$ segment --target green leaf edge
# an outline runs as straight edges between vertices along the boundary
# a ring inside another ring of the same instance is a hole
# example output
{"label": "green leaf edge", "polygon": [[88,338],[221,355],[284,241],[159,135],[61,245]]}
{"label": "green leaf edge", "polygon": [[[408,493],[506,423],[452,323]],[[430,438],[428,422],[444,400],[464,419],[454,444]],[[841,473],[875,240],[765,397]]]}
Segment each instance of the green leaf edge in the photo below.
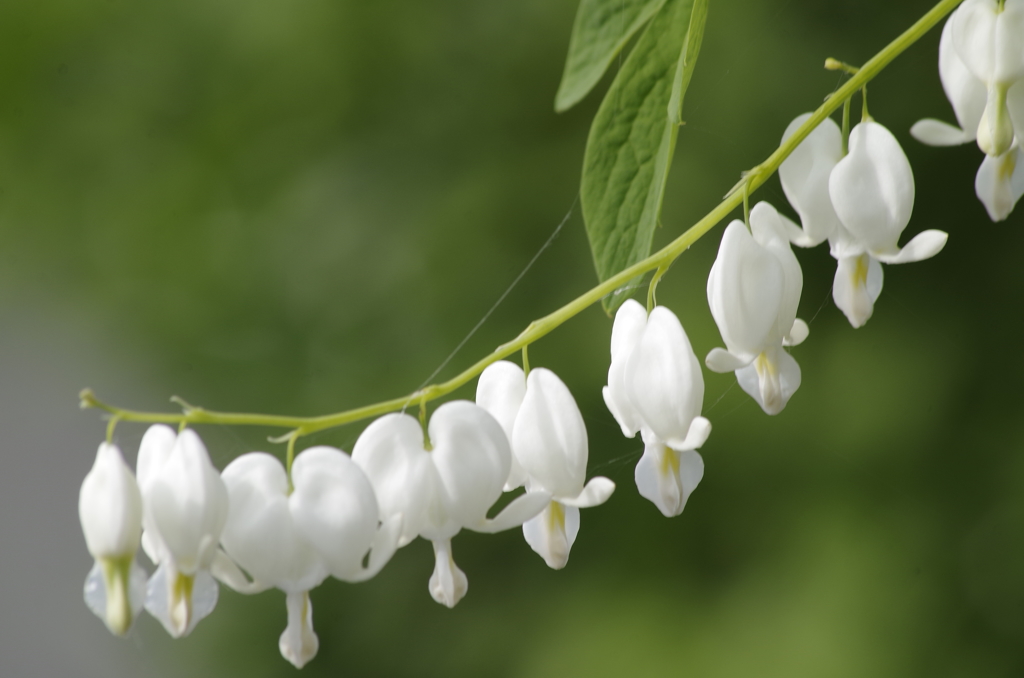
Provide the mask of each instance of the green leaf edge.
{"label": "green leaf edge", "polygon": [[590,51],[583,46],[592,43],[600,31],[593,28],[594,23],[592,19],[598,5],[603,2],[615,3],[620,0],[581,0],[574,22],[562,78],[555,99],[555,112],[562,113],[580,102],[599,82],[615,58],[630,40],[664,5],[667,0],[650,0],[640,10],[634,19],[624,30],[617,39],[610,41],[610,47],[595,57],[586,58]]}
{"label": "green leaf edge", "polygon": [[[681,113],[686,90],[692,77],[701,45],[707,18],[708,0],[693,0],[687,29],[680,47],[680,54],[672,76],[673,84],[666,110],[665,127],[655,158],[655,167],[632,244],[632,251],[623,263],[614,270],[602,270],[602,256],[595,248],[592,233],[593,218],[588,217],[586,200],[583,205],[584,217],[599,280],[603,281],[649,255],[664,196],[665,190],[678,135],[678,128],[682,124]],[[588,179],[588,156],[595,145],[600,121],[609,114],[607,108],[614,105],[615,95],[621,87],[628,87],[630,83],[620,82],[624,73],[630,72],[629,59],[606,95],[592,126],[585,155],[581,194],[586,193],[585,187]],[[610,315],[632,295],[626,293],[637,288],[643,280],[642,276],[632,280],[602,300],[603,309]],[[651,32],[656,23],[652,22],[639,40],[658,39]],[[629,55],[631,59],[639,52],[635,51]]]}

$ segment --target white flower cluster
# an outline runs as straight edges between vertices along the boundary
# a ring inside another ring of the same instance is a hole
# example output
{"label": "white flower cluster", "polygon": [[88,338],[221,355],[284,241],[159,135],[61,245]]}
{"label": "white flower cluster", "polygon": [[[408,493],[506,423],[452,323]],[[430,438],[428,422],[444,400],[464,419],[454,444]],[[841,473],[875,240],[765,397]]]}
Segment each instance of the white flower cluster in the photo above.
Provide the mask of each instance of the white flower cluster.
{"label": "white flower cluster", "polygon": [[912,127],[911,134],[926,145],[951,146],[975,141],[986,155],[976,176],[975,191],[993,221],[1005,221],[1024,192],[1024,152],[1019,144],[1024,128],[1024,0],[967,0],[951,14],[942,31],[939,52],[939,73],[943,88],[953,108],[959,127],[934,119],[922,119]]}
{"label": "white flower cluster", "polygon": [[[436,601],[452,608],[467,593],[468,579],[455,563],[451,541],[462,529],[491,533],[522,525],[525,541],[552,569],[564,568],[580,528],[580,509],[604,504],[616,487],[607,477],[586,478],[589,445],[583,418],[569,389],[552,371],[498,361],[480,373],[475,402],[453,401],[436,408],[428,424],[404,413],[387,414],[368,425],[350,455],[323,445],[302,450],[287,469],[276,457],[258,451],[240,456],[218,474],[196,432],[154,425],[143,435],[134,476],[116,446],[104,442],[81,488],[79,510],[86,543],[96,562],[85,583],[85,601],[116,635],[124,635],[144,607],[174,638],[186,635],[216,606],[219,582],[246,594],[277,587],[286,594],[287,626],[279,641],[282,656],[300,668],[318,652],[309,592],[330,577],[353,583],[375,576],[398,549],[418,537],[431,541],[436,559],[428,590]],[[871,317],[883,283],[882,266],[929,259],[945,246],[947,233],[927,229],[899,247],[913,208],[915,189],[911,166],[893,134],[866,115],[847,137],[834,121],[825,118],[780,165],[781,186],[802,222],[798,226],[764,201],[726,227],[707,284],[708,304],[726,347],[710,350],[704,362],[713,372],[734,372],[739,384],[769,416],[780,413],[801,384],[801,368],[786,349],[807,339],[809,325],[797,317],[804,276],[790,245],[812,247],[827,241],[837,265],[832,298],[855,328]],[[628,439],[640,432],[645,448],[634,472],[638,491],[666,516],[678,516],[705,473],[700,449],[712,428],[702,415],[704,384],[701,367],[679,318],[662,305],[649,311],[632,299],[621,306],[614,320],[605,402]],[[967,0],[945,25],[940,52],[940,74],[962,128],[924,120],[912,132],[929,143],[952,144],[976,138],[988,156],[978,176],[978,192],[993,218],[1004,218],[1024,190],[1024,165],[1015,130],[1024,129],[1024,0]],[[134,560],[140,545],[156,567],[151,577]],[[523,490],[492,518],[487,517],[504,493]],[[809,119],[810,113],[796,118],[784,133],[784,141]]]}
{"label": "white flower cluster", "polygon": [[[185,636],[216,606],[219,582],[245,594],[278,587],[286,594],[287,626],[278,643],[283,656],[300,668],[319,650],[308,593],[330,576],[352,583],[376,576],[398,548],[419,536],[432,541],[437,561],[428,588],[436,601],[452,607],[467,593],[467,579],[452,558],[451,539],[464,528],[488,533],[522,525],[526,541],[553,569],[564,567],[580,527],[579,509],[604,503],[615,489],[610,479],[597,477],[584,484],[588,454],[587,434],[578,408],[567,387],[548,369],[536,369],[527,376],[515,365],[501,361],[487,368],[479,382],[479,404],[463,401],[447,402],[435,411],[425,432],[415,417],[392,413],[373,422],[358,439],[351,457],[334,447],[315,446],[297,454],[289,472],[276,457],[262,452],[244,453],[218,474],[199,436],[189,428],[177,433],[165,425],[153,425],[143,436],[134,477],[117,446],[104,442],[80,490],[79,513],[88,548],[96,562],[85,583],[85,601],[115,635],[124,635],[144,607],[174,638]],[[493,518],[486,517],[503,492],[525,485],[527,489]],[[157,568],[149,578],[134,558],[140,545]]]}
{"label": "white flower cluster", "polygon": [[[143,436],[134,477],[116,446],[104,442],[81,488],[79,513],[88,548],[96,562],[84,585],[87,605],[121,636],[145,607],[174,637],[186,636],[216,606],[219,582],[246,594],[277,587],[286,594],[287,626],[279,640],[281,655],[300,668],[318,652],[309,592],[329,577],[355,583],[376,576],[397,550],[419,536],[432,542],[436,559],[428,590],[436,601],[452,608],[466,593],[469,581],[453,560],[451,539],[463,529],[492,533],[521,525],[526,542],[552,569],[564,568],[580,527],[580,509],[605,503],[616,487],[607,477],[586,478],[589,440],[582,416],[567,386],[551,371],[540,367],[528,373],[513,363],[499,360],[480,374],[475,402],[455,401],[438,406],[426,427],[409,414],[392,413],[375,420],[359,436],[351,455],[324,445],[301,451],[288,469],[275,457],[260,451],[241,455],[218,474],[196,432],[154,425]],[[828,240],[839,263],[833,293],[836,302],[856,328],[868,320],[882,285],[881,263],[915,262],[939,252],[947,234],[925,230],[901,249],[897,244],[909,220],[914,198],[913,175],[898,142],[885,128],[869,119],[853,128],[845,156],[841,130],[829,119],[811,133],[780,168],[783,188],[802,220],[802,229],[762,201],[750,211],[750,228],[735,220],[726,229],[706,287],[709,305],[726,347],[712,349],[705,362],[714,372],[734,371],[741,386],[768,414],[779,414],[801,383],[800,367],[784,348],[800,344],[808,335],[808,325],[796,317],[804,280],[790,243],[808,247]],[[679,319],[666,307],[647,309],[631,299],[615,315],[605,402],[627,437],[641,433],[645,449],[634,472],[638,491],[666,516],[679,515],[705,472],[699,449],[710,435],[711,423],[701,415],[704,392],[702,369]],[[134,559],[140,544],[157,569],[149,578]],[[526,487],[493,518],[486,517],[503,494]],[[807,116],[791,123],[787,137]]]}

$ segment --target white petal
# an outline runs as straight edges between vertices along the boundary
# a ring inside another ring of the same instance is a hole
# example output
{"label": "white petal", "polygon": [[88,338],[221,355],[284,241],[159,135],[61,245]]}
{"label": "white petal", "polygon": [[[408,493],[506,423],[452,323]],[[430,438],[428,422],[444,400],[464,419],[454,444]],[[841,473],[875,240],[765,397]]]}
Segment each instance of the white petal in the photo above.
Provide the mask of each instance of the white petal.
{"label": "white petal", "polygon": [[873,258],[877,259],[883,263],[892,264],[910,263],[927,259],[935,255],[942,250],[948,238],[948,234],[938,230],[926,230],[916,236],[901,249],[892,254],[882,253],[872,253]]}
{"label": "white petal", "polygon": [[995,0],[966,0],[951,16],[949,21],[952,25],[952,36],[954,47],[965,65],[975,76],[987,84],[994,76],[996,68],[996,55],[995,50],[996,36],[997,6]]}
{"label": "white petal", "polygon": [[579,508],[563,505],[557,502],[551,502],[540,514],[523,525],[524,538],[533,550],[542,557],[547,565],[553,569],[562,569],[566,565],[570,551],[578,533],[580,522]]}
{"label": "white petal", "polygon": [[558,498],[559,502],[566,506],[570,506],[580,508],[585,508],[597,506],[604,503],[608,500],[615,489],[615,483],[607,478],[598,476],[591,479],[586,485],[581,493],[575,497],[567,498]]}
{"label": "white petal", "polygon": [[704,393],[704,383],[700,367],[686,334],[677,317],[667,308],[659,306],[652,311],[646,328],[627,364],[627,394],[646,426],[665,441],[681,441],[686,437],[694,418],[700,415]]}
{"label": "white petal", "polygon": [[[831,118],[827,118],[805,138],[779,168],[779,176],[784,192],[800,217],[807,240],[793,243],[804,247],[820,243],[829,238],[839,224],[839,219],[833,208],[828,189],[829,174],[843,156],[841,129]],[[785,130],[783,141],[789,138],[812,114],[808,113],[797,117]]]}
{"label": "white petal", "polygon": [[515,424],[512,440],[513,453],[533,482],[555,496],[577,496],[583,489],[588,458],[588,438],[582,415],[571,393],[562,381],[552,371],[537,367],[530,372],[525,396]]}
{"label": "white petal", "polygon": [[683,452],[700,448],[706,441],[710,434],[712,427],[710,421],[704,417],[698,416],[693,419],[686,437],[681,441],[670,441],[666,443],[677,452]]}
{"label": "white petal", "polygon": [[133,558],[140,545],[143,513],[142,500],[138,486],[118,447],[107,443],[101,443],[93,466],[83,481],[79,496],[79,517],[89,552],[95,559],[116,559]]}
{"label": "white petal", "polygon": [[345,581],[354,582],[363,582],[377,575],[392,557],[397,549],[402,532],[402,515],[396,515],[381,524],[374,538],[369,555],[368,563],[366,568],[361,568],[352,575],[344,577]]}
{"label": "white petal", "polygon": [[707,355],[705,361],[706,366],[711,370],[717,373],[723,373],[732,372],[749,364],[753,358],[747,359],[747,356],[736,356],[724,349],[720,348],[714,348]]}
{"label": "white petal", "polygon": [[863,254],[852,257],[846,257],[839,259],[833,286],[833,298],[838,308],[842,310],[854,328],[861,327],[872,316],[874,303],[882,290],[883,278],[881,264],[869,255]]}
{"label": "white petal", "polygon": [[782,217],[771,204],[761,200],[750,210],[750,223],[752,236],[758,244],[775,256],[782,268],[784,279],[782,298],[773,334],[773,339],[779,339],[787,335],[791,329],[795,320],[802,292],[803,279],[801,267],[791,248]]}
{"label": "white petal", "polygon": [[1006,103],[1007,90],[1024,77],[1024,56],[1020,36],[1024,34],[1024,3],[1019,0],[1008,0],[1001,12],[994,0],[968,0],[951,16],[953,42],[957,52],[969,70],[988,87],[986,107],[978,128],[978,145],[989,155],[998,156],[1010,149],[1014,135],[1014,129]]}
{"label": "white petal", "polygon": [[960,145],[974,140],[977,125],[968,132],[948,123],[935,119],[928,118],[917,121],[910,129],[910,133],[916,140],[927,145],[941,147]]}
{"label": "white petal", "polygon": [[702,457],[694,450],[678,452],[655,441],[648,444],[635,470],[635,480],[640,494],[655,504],[665,517],[672,517],[680,514],[685,507],[687,499],[703,477],[704,467]]}
{"label": "white petal", "polygon": [[210,573],[202,569],[194,575],[187,575],[175,570],[171,561],[163,561],[147,583],[145,609],[161,622],[167,632],[174,638],[180,638],[189,634],[201,620],[210,614],[215,607],[218,597],[218,587]]}
{"label": "white petal", "polygon": [[437,540],[432,542],[435,554],[435,569],[429,581],[429,590],[435,601],[452,608],[461,600],[468,590],[468,580],[464,573],[457,567],[452,557],[450,540]]}
{"label": "white petal", "polygon": [[998,157],[986,156],[978,171],[975,184],[976,194],[984,205],[992,221],[996,222],[1005,220],[1013,210],[1017,202],[1024,193],[1024,153],[1016,144],[1010,151]]}
{"label": "white petal", "polygon": [[602,391],[606,405],[621,427],[623,434],[628,438],[633,438],[642,426],[641,417],[629,400],[625,384],[625,371],[628,360],[647,324],[647,310],[634,300],[630,299],[621,306],[616,314],[612,332],[611,349],[612,358],[608,376],[608,384]]}
{"label": "white petal", "polygon": [[173,559],[177,570],[188,575],[210,567],[228,514],[228,500],[227,489],[210,460],[206,449],[196,433],[189,428],[180,433],[170,454],[141,487],[146,514],[152,523],[168,556]]}
{"label": "white petal", "polygon": [[782,411],[801,383],[801,372],[799,366],[789,353],[780,347],[767,350],[753,364],[736,372],[737,379],[742,389],[754,398],[766,414],[775,415]]}
{"label": "white petal", "polygon": [[423,447],[423,433],[419,421],[408,415],[395,413],[378,418],[367,427],[356,441],[351,459],[362,468],[374,488],[382,521],[399,514],[404,517],[400,545],[406,544],[419,534],[427,517],[428,508],[433,500],[431,477],[433,471],[428,454]]}
{"label": "white petal", "polygon": [[1010,149],[1014,140],[1014,129],[1007,102],[1008,88],[1004,85],[992,85],[989,89],[987,104],[977,134],[977,143],[980,149],[988,155],[995,156],[1002,155]]}
{"label": "white petal", "polygon": [[791,328],[784,339],[783,346],[795,346],[800,344],[805,341],[809,334],[809,328],[806,322],[798,318],[795,319]]}
{"label": "white petal", "polygon": [[1010,88],[1007,95],[1007,106],[1013,126],[1018,138],[1024,138],[1024,78]]}
{"label": "white petal", "polygon": [[451,401],[440,406],[431,417],[428,428],[433,448],[430,457],[443,487],[445,507],[453,520],[463,526],[470,526],[478,523],[500,496],[509,473],[512,456],[508,440],[498,422],[482,408],[468,401]]}
{"label": "white petal", "polygon": [[548,492],[534,490],[518,496],[511,502],[493,519],[482,518],[476,524],[467,526],[474,531],[486,533],[495,533],[519,526],[537,515],[547,504],[551,500],[551,496]]}
{"label": "white petal", "polygon": [[771,338],[779,316],[785,290],[785,272],[777,257],[755,241],[742,222],[735,220],[725,230],[716,259],[709,275],[707,293],[710,309],[729,352],[741,358],[758,355]]}
{"label": "white petal", "polygon": [[939,72],[944,90],[953,108],[958,122],[963,131],[964,141],[973,140],[982,117],[986,103],[987,95],[985,83],[974,76],[962,60],[954,47],[952,34],[953,22],[952,17],[945,23],[940,40],[939,61]]}
{"label": "white petal", "polygon": [[[243,454],[231,462],[225,469],[222,476],[229,493],[230,501],[229,515],[220,541],[230,558],[246,570],[255,581],[292,592],[307,590],[320,584],[327,575],[327,567],[310,542],[295,525],[290,507],[288,478],[283,466],[277,458],[262,452]],[[218,572],[224,574],[225,563],[220,562]]]}
{"label": "white petal", "polygon": [[648,314],[643,305],[632,298],[623,303],[617,312],[613,326],[611,342],[611,351],[613,359],[618,355],[628,354],[636,344],[647,324]]}
{"label": "white petal", "polygon": [[279,638],[279,648],[282,656],[299,670],[317,654],[319,646],[318,638],[313,630],[312,621],[312,609],[307,590],[296,593],[288,593],[286,599],[288,626]]}
{"label": "white petal", "polygon": [[161,558],[161,546],[158,539],[153,530],[144,530],[141,537],[141,545],[144,552],[154,565],[159,565]]}
{"label": "white petal", "polygon": [[995,39],[996,70],[994,79],[998,82],[1014,83],[1024,79],[1024,16],[1024,0],[1006,0],[1003,10],[998,16]]}
{"label": "white petal", "polygon": [[272,587],[272,584],[264,584],[254,579],[250,580],[236,563],[222,550],[218,550],[210,570],[213,577],[219,582],[227,586],[236,592],[248,595],[262,592]]}
{"label": "white petal", "polygon": [[177,439],[177,433],[167,425],[161,424],[154,424],[147,429],[141,441],[136,463],[136,475],[140,486],[145,485],[154,474],[158,474],[160,470],[170,456]]}
{"label": "white petal", "polygon": [[476,393],[476,403],[490,413],[500,424],[511,442],[514,423],[526,393],[526,378],[521,367],[508,361],[497,361],[486,368],[479,377]]}
{"label": "white petal", "polygon": [[783,214],[779,213],[778,216],[784,231],[785,237],[791,244],[804,248],[816,246],[821,243],[816,241],[805,233],[801,227]]}
{"label": "white petal", "polygon": [[86,578],[84,589],[84,599],[89,609],[101,619],[112,633],[119,636],[125,635],[142,610],[146,594],[146,574],[133,558],[129,560],[123,558],[118,560],[98,559]]}
{"label": "white petal", "polygon": [[833,204],[844,226],[856,240],[872,251],[891,252],[896,250],[899,237],[908,224],[912,212],[915,193],[914,181],[909,162],[895,137],[882,125],[869,121],[858,124],[850,133],[850,153],[838,163],[830,176],[829,187]]}
{"label": "white petal", "polygon": [[305,450],[295,458],[291,472],[294,490],[288,498],[290,510],[298,529],[325,560],[332,575],[341,578],[346,578],[358,571],[375,538],[378,522],[378,508],[372,486],[362,470],[342,451],[326,446],[317,446]]}

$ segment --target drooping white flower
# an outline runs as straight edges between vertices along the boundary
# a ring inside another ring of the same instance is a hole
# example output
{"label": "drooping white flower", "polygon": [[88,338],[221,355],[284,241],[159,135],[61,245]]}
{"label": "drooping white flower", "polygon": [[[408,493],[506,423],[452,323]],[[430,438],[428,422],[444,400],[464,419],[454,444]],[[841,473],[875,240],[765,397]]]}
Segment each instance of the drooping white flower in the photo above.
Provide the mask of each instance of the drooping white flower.
{"label": "drooping white flower", "polygon": [[909,162],[895,137],[882,125],[869,120],[855,126],[849,138],[849,154],[836,165],[829,177],[829,190],[834,208],[844,227],[831,242],[832,255],[839,261],[832,297],[854,327],[861,327],[872,314],[874,304],[882,287],[882,271],[878,262],[890,264],[908,263],[929,258],[940,252],[949,236],[943,231],[923,230],[902,248],[897,244],[910,219],[915,195],[914,179]]}
{"label": "drooping white flower", "polygon": [[1014,143],[1010,150],[998,157],[986,156],[976,176],[975,187],[977,196],[984,205],[992,221],[996,222],[1005,220],[1013,210],[1016,203],[1024,194],[1024,154],[1018,144]]}
{"label": "drooping white flower", "polygon": [[79,497],[79,515],[88,550],[96,561],[85,582],[84,595],[88,607],[103,620],[112,633],[122,636],[126,633],[143,607],[146,576],[134,559],[139,546],[142,528],[142,501],[138,486],[118,447],[107,443],[101,443],[93,467],[83,480]]}
{"label": "drooping white flower", "polygon": [[541,513],[523,524],[524,538],[552,569],[564,568],[579,529],[579,509],[603,504],[614,490],[614,483],[605,477],[596,477],[584,485],[588,455],[587,433],[579,408],[565,384],[552,371],[542,368],[533,369],[527,378],[519,366],[507,361],[497,361],[484,370],[478,382],[477,403],[501,422],[512,445],[513,470],[517,467],[530,490],[541,490],[551,495],[551,500]]}
{"label": "drooping white flower", "polygon": [[959,127],[934,119],[923,119],[913,125],[910,132],[920,142],[934,146],[952,146],[974,141],[986,106],[987,94],[985,84],[972,74],[955,49],[952,35],[953,21],[952,16],[944,25],[940,39],[939,54],[939,74],[944,91],[953,108]]}
{"label": "drooping white flower", "polygon": [[[526,380],[520,367],[508,361],[497,361],[486,368],[479,378],[476,393],[476,403],[490,413],[501,425],[510,444],[513,438],[513,431],[516,418],[526,394]],[[527,474],[520,464],[513,450],[509,476],[504,487],[504,491],[510,491],[526,484],[528,479]]]}
{"label": "drooping white flower", "polygon": [[[843,158],[842,133],[838,126],[831,118],[827,118],[806,137],[780,166],[779,175],[783,189],[789,201],[800,217],[803,234],[795,234],[790,231],[788,237],[795,244],[802,247],[813,246],[834,237],[842,225],[832,205],[828,185],[828,178],[835,165]],[[793,120],[784,132],[783,142],[811,117],[812,113],[806,113]],[[788,231],[788,220],[780,215]]]}
{"label": "drooping white flower", "polygon": [[953,45],[967,69],[984,84],[987,91],[986,105],[977,130],[978,145],[987,155],[1000,156],[1009,151],[1014,137],[1014,123],[1007,105],[1008,91],[1024,78],[1024,0],[966,0],[953,14],[950,19]]}
{"label": "drooping white flower", "polygon": [[802,273],[798,262],[792,252],[779,214],[769,203],[759,202],[750,213],[751,235],[740,220],[734,221],[725,229],[718,256],[709,275],[707,290],[709,306],[728,350],[714,348],[705,359],[709,369],[718,372],[734,371],[743,390],[753,397],[768,415],[780,413],[801,382],[801,371],[796,361],[782,347],[801,343],[808,334],[807,324],[795,317],[802,288]]}
{"label": "drooping white flower", "polygon": [[538,514],[550,502],[550,493],[533,491],[518,497],[493,519],[487,519],[487,512],[500,496],[511,469],[511,451],[507,437],[498,421],[484,409],[468,401],[452,401],[439,407],[430,418],[427,441],[418,421],[409,415],[394,413],[378,418],[361,434],[354,447],[352,458],[365,472],[375,490],[382,522],[396,515],[402,515],[401,546],[418,536],[432,541],[435,553],[435,568],[428,588],[437,602],[453,607],[466,593],[469,584],[465,575],[455,564],[451,554],[451,539],[463,528],[481,532],[495,532],[517,526]]}
{"label": "drooping white flower", "polygon": [[702,446],[710,433],[711,423],[700,414],[705,389],[699,364],[684,330],[675,314],[663,306],[655,307],[649,317],[644,307],[633,299],[620,306],[613,325],[608,383],[603,390],[604,400],[626,436],[631,438],[640,431],[646,448],[635,470],[635,480],[640,494],[654,503],[665,516],[671,517],[682,513],[689,496],[703,477],[704,463],[696,449]]}
{"label": "drooping white flower", "polygon": [[[396,547],[400,517],[378,530],[378,507],[370,482],[359,468],[343,451],[323,446],[306,449],[296,457],[291,469],[291,486],[285,469],[278,459],[261,451],[242,455],[228,465],[222,475],[230,497],[230,509],[221,540],[227,555],[250,574],[254,582],[239,588],[249,594],[272,586],[286,593],[288,624],[279,641],[281,654],[299,669],[315,656],[320,643],[313,629],[309,591],[320,584],[329,574],[347,581],[362,581],[376,574],[390,558]],[[370,552],[368,568],[362,567],[362,560]]]}
{"label": "drooping white flower", "polygon": [[228,514],[228,498],[227,491],[202,442],[194,431],[187,429],[176,435],[168,426],[154,425],[144,434],[137,462],[137,474],[143,501],[144,548],[159,567],[148,582],[145,606],[174,638],[187,635],[201,619],[210,613],[216,604],[218,589],[210,571],[217,553],[220,536]]}

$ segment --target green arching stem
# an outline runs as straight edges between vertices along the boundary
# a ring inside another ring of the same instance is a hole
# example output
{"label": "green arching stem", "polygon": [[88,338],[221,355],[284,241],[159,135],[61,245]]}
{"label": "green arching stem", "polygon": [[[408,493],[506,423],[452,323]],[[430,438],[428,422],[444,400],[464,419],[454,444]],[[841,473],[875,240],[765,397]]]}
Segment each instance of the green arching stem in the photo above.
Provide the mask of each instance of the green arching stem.
{"label": "green arching stem", "polygon": [[844,100],[842,118],[842,150],[844,158],[848,154],[849,150],[850,121],[851,109],[851,99]]}
{"label": "green arching stem", "polygon": [[657,304],[656,293],[657,286],[663,276],[667,271],[669,267],[668,265],[664,266],[659,266],[653,275],[648,287],[647,304],[648,315]]}
{"label": "green arching stem", "polygon": [[743,187],[743,204],[744,224],[750,231],[750,220],[749,197],[750,189],[749,182],[744,182]]}
{"label": "green arching stem", "polygon": [[341,412],[313,417],[296,417],[211,411],[185,404],[182,413],[156,413],[127,410],[104,403],[88,388],[80,393],[81,407],[98,407],[120,420],[154,423],[243,425],[290,428],[294,429],[290,442],[301,436],[402,409],[418,400],[425,408],[425,403],[453,392],[480,374],[487,366],[516,352],[543,337],[568,320],[637,277],[654,270],[665,269],[679,256],[741,204],[745,197],[765,183],[802,141],[826,118],[877,75],[895,58],[913,44],[963,1],[942,0],[915,23],[863,65],[763,162],[749,171],[714,209],[665,247],[615,275],[553,312],[533,322],[512,340],[503,344],[456,376],[446,381],[431,385],[405,396]]}
{"label": "green arching stem", "polygon": [[419,422],[421,427],[423,438],[423,446],[425,450],[430,451],[432,450],[432,445],[429,434],[427,411],[427,398],[420,398],[419,415]]}
{"label": "green arching stem", "polygon": [[294,490],[291,478],[291,471],[294,461],[295,454],[294,450],[296,441],[299,436],[298,431],[294,431],[287,437],[286,468],[286,473],[288,477],[289,487],[289,491]]}
{"label": "green arching stem", "polygon": [[113,443],[113,435],[118,422],[120,421],[120,417],[116,415],[109,420],[106,433],[106,441],[109,445]]}

